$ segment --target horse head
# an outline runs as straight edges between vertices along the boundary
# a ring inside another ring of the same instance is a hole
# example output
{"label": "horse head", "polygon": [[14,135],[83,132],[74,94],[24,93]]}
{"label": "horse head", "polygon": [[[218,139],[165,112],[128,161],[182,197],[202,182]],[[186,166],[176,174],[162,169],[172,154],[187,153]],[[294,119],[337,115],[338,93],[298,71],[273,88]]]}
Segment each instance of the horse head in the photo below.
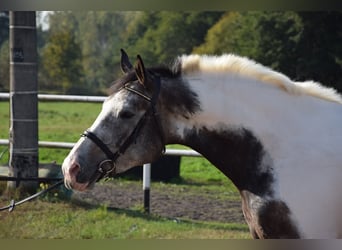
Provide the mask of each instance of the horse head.
{"label": "horse head", "polygon": [[66,187],[82,191],[90,187],[97,181],[105,176],[123,172],[132,167],[156,160],[161,154],[164,148],[163,132],[160,119],[157,115],[160,87],[160,77],[152,72],[149,72],[145,67],[142,58],[138,55],[134,66],[131,64],[127,55],[122,49],[121,52],[121,68],[124,72],[124,76],[116,81],[113,86],[111,95],[104,101],[102,109],[95,121],[89,129],[83,133],[81,137],[64,161],[62,167]]}

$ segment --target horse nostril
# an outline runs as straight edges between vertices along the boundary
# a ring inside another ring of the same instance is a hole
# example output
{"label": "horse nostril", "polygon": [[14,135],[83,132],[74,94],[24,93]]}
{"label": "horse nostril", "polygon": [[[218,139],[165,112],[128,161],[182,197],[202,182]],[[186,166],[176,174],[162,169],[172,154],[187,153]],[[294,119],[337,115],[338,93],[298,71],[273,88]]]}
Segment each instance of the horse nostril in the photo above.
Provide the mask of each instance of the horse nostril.
{"label": "horse nostril", "polygon": [[79,171],[80,173],[80,169],[81,169],[79,164],[75,162],[70,166],[69,171],[69,176],[72,177],[72,176],[76,177],[78,173]]}

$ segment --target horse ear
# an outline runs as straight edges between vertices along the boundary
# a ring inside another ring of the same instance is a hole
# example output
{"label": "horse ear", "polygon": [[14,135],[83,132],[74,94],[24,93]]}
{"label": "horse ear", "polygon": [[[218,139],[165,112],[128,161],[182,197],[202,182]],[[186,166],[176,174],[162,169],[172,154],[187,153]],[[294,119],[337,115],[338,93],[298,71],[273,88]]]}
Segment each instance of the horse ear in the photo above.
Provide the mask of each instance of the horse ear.
{"label": "horse ear", "polygon": [[120,62],[121,69],[123,72],[124,73],[128,73],[133,67],[129,60],[127,53],[122,49],[120,50],[121,52],[121,64]]}
{"label": "horse ear", "polygon": [[135,71],[137,78],[139,82],[140,83],[146,87],[146,85],[147,77],[146,72],[142,58],[141,58],[139,54],[137,57],[137,61],[135,65]]}

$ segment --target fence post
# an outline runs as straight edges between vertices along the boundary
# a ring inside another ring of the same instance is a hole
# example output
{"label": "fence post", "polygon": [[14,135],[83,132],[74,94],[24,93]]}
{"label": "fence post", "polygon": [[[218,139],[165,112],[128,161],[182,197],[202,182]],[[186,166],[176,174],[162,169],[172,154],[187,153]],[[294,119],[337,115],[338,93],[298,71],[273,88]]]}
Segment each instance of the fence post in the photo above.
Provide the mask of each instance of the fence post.
{"label": "fence post", "polygon": [[149,163],[143,165],[143,183],[144,201],[144,210],[146,213],[150,213],[150,191],[151,173],[151,164]]}
{"label": "fence post", "polygon": [[[38,106],[37,61],[37,57],[36,18],[35,11],[11,11],[10,14],[10,120],[9,143],[10,152],[9,169],[9,175],[16,177],[38,177]],[[20,191],[30,193],[35,192],[38,186],[38,181],[27,181],[23,182],[8,182],[8,188],[15,188],[20,187]]]}

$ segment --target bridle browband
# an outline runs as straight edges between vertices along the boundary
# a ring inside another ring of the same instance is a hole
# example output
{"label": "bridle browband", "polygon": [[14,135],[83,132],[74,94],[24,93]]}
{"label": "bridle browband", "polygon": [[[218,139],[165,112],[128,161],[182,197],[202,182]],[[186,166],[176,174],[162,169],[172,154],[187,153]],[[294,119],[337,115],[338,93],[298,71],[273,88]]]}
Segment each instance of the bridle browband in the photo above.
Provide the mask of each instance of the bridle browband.
{"label": "bridle browband", "polygon": [[148,116],[152,115],[157,126],[163,148],[161,153],[165,153],[165,146],[163,133],[162,126],[160,121],[157,117],[156,106],[157,100],[159,96],[160,90],[160,79],[158,76],[155,86],[155,90],[152,97],[149,96],[137,90],[132,88],[126,84],[118,90],[124,89],[133,93],[143,98],[148,101],[150,105],[147,109],[144,114],[140,119],[135,127],[130,134],[115,153],[112,152],[105,143],[92,132],[88,130],[81,134],[82,137],[88,138],[100,148],[107,158],[98,164],[98,168],[94,176],[93,181],[97,181],[112,174],[114,175],[116,171],[116,162],[120,155],[124,154],[125,152],[132,143],[136,141],[136,139]]}

